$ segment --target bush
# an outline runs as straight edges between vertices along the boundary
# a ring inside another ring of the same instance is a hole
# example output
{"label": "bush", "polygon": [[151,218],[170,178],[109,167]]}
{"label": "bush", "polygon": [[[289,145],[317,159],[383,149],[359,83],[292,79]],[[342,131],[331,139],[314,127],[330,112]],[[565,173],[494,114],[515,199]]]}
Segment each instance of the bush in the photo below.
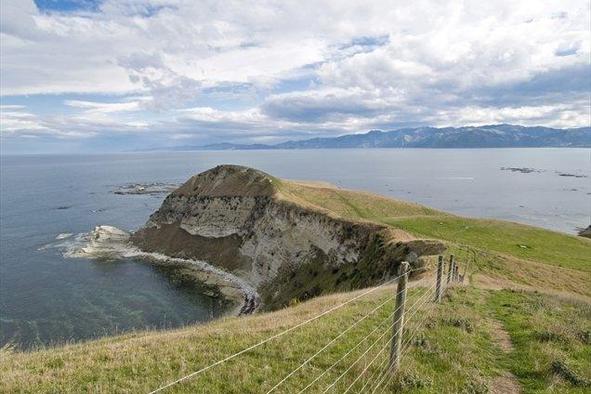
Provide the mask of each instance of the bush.
{"label": "bush", "polygon": [[422,376],[414,371],[403,370],[396,374],[393,384],[394,392],[404,391],[411,389],[419,389],[428,387],[432,385],[432,381],[430,377],[426,376]]}
{"label": "bush", "polygon": [[448,325],[459,328],[469,333],[473,332],[474,327],[472,323],[469,319],[465,318],[450,318],[445,321]]}
{"label": "bush", "polygon": [[462,393],[465,394],[486,394],[490,392],[488,385],[485,381],[478,379],[480,380],[472,381],[468,382],[466,386],[463,388]]}
{"label": "bush", "polygon": [[591,387],[591,381],[582,377],[578,376],[578,374],[566,365],[566,363],[560,360],[554,360],[551,365],[552,371],[557,375],[561,377],[575,386],[584,387]]}
{"label": "bush", "polygon": [[537,340],[541,342],[556,342],[563,341],[564,337],[560,334],[554,332],[548,331],[539,331],[541,332],[536,332],[534,335]]}
{"label": "bush", "polygon": [[591,345],[591,330],[584,330],[579,333],[579,338],[584,344]]}

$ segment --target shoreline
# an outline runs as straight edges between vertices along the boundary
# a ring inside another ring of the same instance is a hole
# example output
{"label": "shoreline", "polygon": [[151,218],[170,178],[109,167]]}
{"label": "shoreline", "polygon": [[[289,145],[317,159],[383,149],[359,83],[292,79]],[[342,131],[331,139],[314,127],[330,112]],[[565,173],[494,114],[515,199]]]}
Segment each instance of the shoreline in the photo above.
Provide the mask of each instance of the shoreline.
{"label": "shoreline", "polygon": [[63,256],[67,258],[84,258],[108,261],[130,258],[139,260],[158,266],[169,267],[177,265],[181,268],[191,270],[191,279],[206,287],[214,288],[220,297],[236,306],[230,309],[225,315],[239,316],[254,313],[260,306],[260,297],[256,289],[245,280],[233,274],[216,267],[204,261],[172,257],[161,253],[145,252],[129,243],[130,233],[109,225],[100,225],[90,232],[77,237],[75,243],[69,244]]}

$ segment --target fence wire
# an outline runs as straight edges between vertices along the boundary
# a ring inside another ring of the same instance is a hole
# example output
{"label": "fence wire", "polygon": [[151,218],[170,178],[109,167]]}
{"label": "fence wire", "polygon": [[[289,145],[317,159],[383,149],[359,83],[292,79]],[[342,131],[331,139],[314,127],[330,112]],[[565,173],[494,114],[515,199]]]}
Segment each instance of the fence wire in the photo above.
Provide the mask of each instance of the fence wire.
{"label": "fence wire", "polygon": [[[300,394],[320,383],[321,379],[337,368],[346,368],[321,392],[325,393],[336,388],[346,375],[361,369],[342,392],[347,394],[359,383],[358,393],[369,392],[373,394],[379,389],[390,384],[395,374],[392,363],[387,354],[374,366],[374,370],[368,377],[366,373],[400,335],[403,339],[399,351],[399,360],[404,360],[413,345],[412,342],[430,316],[437,303],[437,275],[429,287],[417,296],[413,304],[407,308],[403,305],[398,305],[367,334],[346,351],[342,356],[328,366],[317,376],[298,392]],[[409,275],[412,271],[423,271],[423,268],[408,271],[378,286],[369,289],[349,299],[297,324],[219,360],[157,388],[148,394],[153,394],[161,392],[177,384],[184,382],[276,339],[291,334],[296,330],[336,311],[386,286],[393,284],[405,275]],[[384,308],[407,289],[400,289],[371,310],[364,314],[342,330],[313,354],[287,373],[265,393],[269,394],[278,390],[292,377],[302,370],[321,354],[331,348],[364,322],[370,322],[369,318]],[[445,292],[453,282],[447,283],[447,271],[444,275],[446,265],[444,261],[440,291]],[[355,368],[364,357],[371,357],[374,348],[378,351],[363,368]],[[345,367],[347,358],[357,350],[365,349],[362,353]],[[401,307],[405,309],[406,317],[401,316],[397,321],[391,321]],[[392,331],[401,318],[403,323],[396,333]],[[371,339],[375,334],[379,334],[371,343]],[[385,338],[385,344],[378,344]]]}

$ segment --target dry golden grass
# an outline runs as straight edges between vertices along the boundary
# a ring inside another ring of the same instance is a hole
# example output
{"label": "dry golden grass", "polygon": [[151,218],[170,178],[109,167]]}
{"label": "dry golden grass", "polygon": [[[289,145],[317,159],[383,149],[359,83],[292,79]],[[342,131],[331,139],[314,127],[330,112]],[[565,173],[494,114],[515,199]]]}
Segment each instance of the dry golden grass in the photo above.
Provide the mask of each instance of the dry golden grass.
{"label": "dry golden grass", "polygon": [[298,204],[343,218],[351,220],[366,220],[381,223],[384,218],[391,218],[439,215],[444,213],[413,203],[388,198],[367,192],[355,191],[324,186],[319,186],[308,183],[304,184],[299,182],[281,181],[278,187],[279,191],[278,197]]}
{"label": "dry golden grass", "polygon": [[[303,304],[271,313],[261,314],[238,318],[228,318],[202,325],[197,325],[175,330],[139,332],[100,340],[31,352],[13,353],[4,349],[0,362],[0,392],[47,392],[111,392],[116,391],[145,392],[227,356],[272,335],[313,317],[320,313],[360,295],[363,290],[320,297]],[[301,355],[321,346],[331,336],[340,331],[343,324],[351,322],[393,295],[392,285],[375,290],[370,297],[366,296],[318,321],[309,324],[256,350],[243,355],[235,362],[228,362],[214,372],[179,387],[180,391],[191,392],[199,388],[203,381],[226,392],[247,392],[255,387],[261,389],[278,380],[281,374],[293,367]],[[281,367],[267,373],[271,364],[282,358]],[[262,375],[258,377],[252,375],[252,370],[258,370]],[[226,375],[234,376],[232,381],[224,381]],[[288,357],[292,350],[294,360]],[[389,303],[388,307],[391,312],[393,303]],[[269,382],[261,385],[263,378]]]}

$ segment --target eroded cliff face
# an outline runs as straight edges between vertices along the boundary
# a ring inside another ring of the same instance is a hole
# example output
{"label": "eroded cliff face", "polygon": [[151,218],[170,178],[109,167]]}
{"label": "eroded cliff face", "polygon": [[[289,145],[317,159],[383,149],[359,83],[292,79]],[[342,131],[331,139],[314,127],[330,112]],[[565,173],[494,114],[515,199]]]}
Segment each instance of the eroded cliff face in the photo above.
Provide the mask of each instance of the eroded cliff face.
{"label": "eroded cliff face", "polygon": [[131,240],[134,245],[148,252],[156,252],[179,258],[204,260],[243,278],[258,289],[264,308],[271,309],[281,307],[295,299],[302,300],[328,291],[345,290],[376,284],[395,272],[398,261],[409,260],[416,265],[421,265],[419,255],[439,253],[443,247],[439,242],[418,240],[398,240],[387,227],[371,223],[348,221],[280,198],[278,193],[280,181],[260,171],[240,166],[219,166],[195,176],[167,197],[158,211],[154,213],[144,227],[132,235]]}

